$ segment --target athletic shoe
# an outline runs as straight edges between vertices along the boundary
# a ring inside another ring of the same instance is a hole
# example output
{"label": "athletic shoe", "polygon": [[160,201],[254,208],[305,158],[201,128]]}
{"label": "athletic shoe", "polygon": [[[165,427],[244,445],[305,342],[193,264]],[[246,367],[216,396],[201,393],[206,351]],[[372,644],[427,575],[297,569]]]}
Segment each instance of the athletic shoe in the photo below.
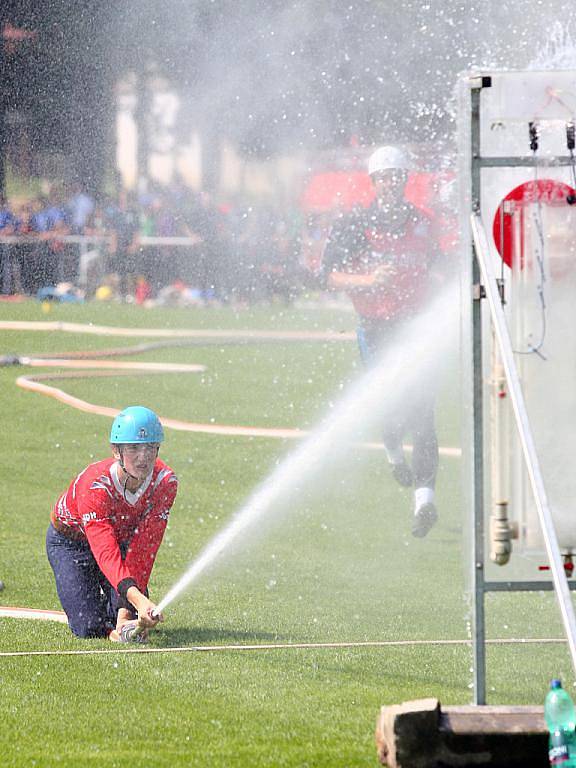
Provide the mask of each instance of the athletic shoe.
{"label": "athletic shoe", "polygon": [[438,518],[436,507],[431,501],[420,506],[415,512],[412,530],[412,535],[418,538],[424,538],[435,524]]}
{"label": "athletic shoe", "polygon": [[392,475],[398,484],[403,487],[411,487],[413,484],[413,476],[411,468],[406,462],[395,464],[391,464]]}

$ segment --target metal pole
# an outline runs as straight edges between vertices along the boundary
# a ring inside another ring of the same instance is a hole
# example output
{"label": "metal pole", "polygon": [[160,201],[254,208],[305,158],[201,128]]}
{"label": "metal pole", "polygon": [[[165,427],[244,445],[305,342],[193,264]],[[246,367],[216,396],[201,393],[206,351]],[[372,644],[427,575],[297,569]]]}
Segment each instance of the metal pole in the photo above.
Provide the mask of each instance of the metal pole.
{"label": "metal pole", "polygon": [[573,667],[576,672],[576,618],[562,561],[558,542],[530,426],[520,382],[514,359],[512,346],[491,259],[491,255],[485,231],[478,213],[472,213],[471,224],[476,256],[482,275],[483,282],[501,355],[526,465],[532,488],[548,556],[556,594],[559,604],[572,659]]}
{"label": "metal pole", "polygon": [[[473,299],[472,314],[473,421],[473,494],[471,558],[471,570],[473,605],[472,610],[473,686],[475,704],[486,704],[485,612],[484,561],[484,448],[483,393],[482,326],[481,299],[479,292]],[[480,210],[480,99],[481,88],[471,88],[471,204],[473,212]],[[479,266],[471,248],[471,260],[472,286],[479,286],[480,280]]]}

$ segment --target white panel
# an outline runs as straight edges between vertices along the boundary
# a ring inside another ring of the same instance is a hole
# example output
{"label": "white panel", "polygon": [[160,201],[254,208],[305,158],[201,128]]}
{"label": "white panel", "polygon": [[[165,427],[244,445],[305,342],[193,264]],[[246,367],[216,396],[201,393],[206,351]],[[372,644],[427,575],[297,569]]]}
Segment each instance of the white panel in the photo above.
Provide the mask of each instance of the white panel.
{"label": "white panel", "polygon": [[483,156],[526,156],[531,155],[529,125],[532,121],[537,124],[539,133],[539,156],[566,155],[566,124],[574,120],[576,113],[576,70],[563,71],[523,72],[502,72],[488,73],[492,81],[491,87],[481,89],[481,151]]}

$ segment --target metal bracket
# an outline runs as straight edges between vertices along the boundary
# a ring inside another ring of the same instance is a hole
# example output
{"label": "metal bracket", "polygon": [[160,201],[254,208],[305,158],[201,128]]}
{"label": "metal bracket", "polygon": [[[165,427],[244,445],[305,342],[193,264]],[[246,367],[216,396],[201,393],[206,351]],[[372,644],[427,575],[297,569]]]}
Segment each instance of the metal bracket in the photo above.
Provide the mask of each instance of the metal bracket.
{"label": "metal bracket", "polygon": [[485,288],[481,283],[477,283],[473,285],[473,300],[478,301],[486,298],[486,293]]}
{"label": "metal bracket", "polygon": [[469,87],[472,89],[480,89],[484,88],[491,87],[492,83],[492,79],[491,76],[481,75],[477,75],[469,77]]}

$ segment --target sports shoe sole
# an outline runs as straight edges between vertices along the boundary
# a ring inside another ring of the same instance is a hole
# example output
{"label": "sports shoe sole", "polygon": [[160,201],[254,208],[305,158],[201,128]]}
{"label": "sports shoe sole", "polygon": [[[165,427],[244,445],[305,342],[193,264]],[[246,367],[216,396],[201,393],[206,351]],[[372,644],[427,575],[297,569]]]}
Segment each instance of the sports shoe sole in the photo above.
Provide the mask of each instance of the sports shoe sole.
{"label": "sports shoe sole", "polygon": [[422,538],[426,536],[438,520],[438,514],[435,505],[432,503],[426,503],[419,508],[415,514],[412,529],[412,535],[417,538]]}

